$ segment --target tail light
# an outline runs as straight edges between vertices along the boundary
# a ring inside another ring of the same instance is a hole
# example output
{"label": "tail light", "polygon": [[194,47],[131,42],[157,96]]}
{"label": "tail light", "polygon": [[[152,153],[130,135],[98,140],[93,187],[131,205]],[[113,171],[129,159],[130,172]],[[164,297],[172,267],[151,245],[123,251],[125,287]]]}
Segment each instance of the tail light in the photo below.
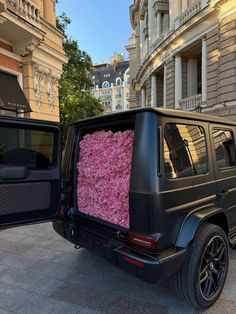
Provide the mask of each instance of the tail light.
{"label": "tail light", "polygon": [[123,259],[125,261],[138,267],[143,268],[144,268],[144,263],[143,263],[139,261],[134,259],[127,256],[124,256]]}
{"label": "tail light", "polygon": [[132,232],[130,232],[129,235],[129,243],[133,244],[142,248],[150,249],[153,250],[157,249],[157,239],[156,239],[146,236]]}

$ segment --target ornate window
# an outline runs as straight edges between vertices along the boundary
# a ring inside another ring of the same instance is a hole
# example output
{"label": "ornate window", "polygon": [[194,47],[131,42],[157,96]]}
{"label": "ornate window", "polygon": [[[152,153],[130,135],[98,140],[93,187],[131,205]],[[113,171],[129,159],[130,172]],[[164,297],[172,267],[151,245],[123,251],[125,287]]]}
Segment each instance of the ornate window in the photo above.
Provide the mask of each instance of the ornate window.
{"label": "ornate window", "polygon": [[122,85],[122,81],[120,77],[119,76],[116,80],[116,86],[121,86]]}
{"label": "ornate window", "polygon": [[104,81],[102,84],[102,88],[109,88],[110,87],[110,83],[108,81]]}

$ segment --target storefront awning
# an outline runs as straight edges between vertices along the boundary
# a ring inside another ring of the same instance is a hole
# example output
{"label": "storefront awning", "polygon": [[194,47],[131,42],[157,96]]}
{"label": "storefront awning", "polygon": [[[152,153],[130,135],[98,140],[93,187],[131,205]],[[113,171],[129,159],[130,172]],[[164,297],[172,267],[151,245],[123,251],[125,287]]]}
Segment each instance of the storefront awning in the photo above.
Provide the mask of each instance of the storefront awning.
{"label": "storefront awning", "polygon": [[19,84],[16,76],[7,74],[8,73],[0,72],[0,109],[11,110],[11,111],[20,112],[30,112],[32,111],[21,88]]}

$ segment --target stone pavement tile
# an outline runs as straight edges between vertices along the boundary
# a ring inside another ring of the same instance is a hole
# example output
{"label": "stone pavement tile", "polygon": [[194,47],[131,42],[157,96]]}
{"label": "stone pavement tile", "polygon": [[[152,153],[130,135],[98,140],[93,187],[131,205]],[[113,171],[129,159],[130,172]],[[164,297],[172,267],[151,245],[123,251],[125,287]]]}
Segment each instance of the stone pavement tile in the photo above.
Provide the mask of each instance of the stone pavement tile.
{"label": "stone pavement tile", "polygon": [[49,277],[62,280],[66,278],[69,272],[70,273],[71,272],[71,268],[70,265],[65,265],[57,263],[53,261],[40,260],[31,265],[28,269],[29,272],[36,273],[40,273],[46,276],[50,276]]}
{"label": "stone pavement tile", "polygon": [[0,282],[3,284],[16,287],[20,287],[22,289],[31,290],[33,286],[35,286],[43,276],[41,273],[34,273],[28,270],[19,269],[12,267],[7,267],[9,268],[5,270],[5,272],[0,275]]}
{"label": "stone pavement tile", "polygon": [[9,286],[4,284],[0,283],[0,303],[1,309],[12,312],[19,313],[20,313],[18,310],[20,305],[21,306],[26,302],[30,302],[31,296],[32,296],[31,292],[25,290],[18,287]]}
{"label": "stone pavement tile", "polygon": [[230,249],[229,252],[230,259],[231,261],[236,259],[236,249]]}
{"label": "stone pavement tile", "polygon": [[41,295],[35,294],[31,296],[30,301],[26,302],[19,306],[16,313],[23,314],[76,314],[80,312],[81,308],[79,305],[75,304],[70,304],[62,301],[49,298]]}
{"label": "stone pavement tile", "polygon": [[18,242],[17,243],[12,241],[2,240],[0,237],[0,251],[5,252],[17,254],[21,254],[24,253],[32,248],[32,245],[22,244]]}
{"label": "stone pavement tile", "polygon": [[236,301],[226,300],[220,298],[212,307],[204,311],[199,312],[199,313],[206,314],[232,314],[236,313]]}
{"label": "stone pavement tile", "polygon": [[133,278],[128,276],[125,280],[122,278],[120,278],[109,273],[102,273],[100,272],[96,274],[89,274],[86,279],[85,281],[87,285],[92,286],[91,282],[91,278],[96,285],[92,285],[98,288],[105,293],[109,293],[111,291],[115,291],[121,295],[125,295],[123,296],[129,295],[130,297],[134,296],[135,297],[141,284],[140,280],[136,278]]}
{"label": "stone pavement tile", "polygon": [[[20,242],[28,236],[25,234],[23,234],[15,233],[14,229],[8,229],[8,231],[8,232],[5,231],[0,233],[0,237],[1,241],[4,240],[6,240],[14,242]],[[11,230],[11,232],[9,232],[9,230]]]}
{"label": "stone pavement tile", "polygon": [[[4,272],[10,267],[7,265],[5,265],[1,263],[0,266],[0,277],[2,273],[6,273]],[[1,257],[2,259],[2,255],[1,253]],[[1,262],[3,261],[1,260],[0,260]]]}
{"label": "stone pavement tile", "polygon": [[82,308],[79,313],[82,314],[100,314],[103,312],[100,311],[92,310],[88,308]]}
{"label": "stone pavement tile", "polygon": [[[223,299],[235,301],[236,299],[236,265],[230,265],[228,274],[226,283],[221,295],[222,300]],[[236,308],[235,311],[236,313]]]}
{"label": "stone pavement tile", "polygon": [[181,308],[172,307],[168,309],[168,314],[198,314],[199,312],[198,310],[193,308],[192,310],[190,309],[186,309],[188,310]]}
{"label": "stone pavement tile", "polygon": [[38,237],[34,235],[35,236],[29,236],[22,239],[21,242],[23,244],[28,244],[32,246],[32,247],[36,247],[47,248],[53,247],[54,243],[54,241],[55,240],[46,238]]}
{"label": "stone pavement tile", "polygon": [[56,258],[56,262],[62,264],[75,266],[73,269],[79,269],[80,265],[81,267],[80,256],[80,251],[72,249],[72,251],[70,252],[66,252],[66,255],[64,252],[60,252],[57,256]]}
{"label": "stone pavement tile", "polygon": [[21,269],[26,269],[35,263],[38,260],[34,259],[25,257],[24,254],[18,255],[10,253],[1,252],[1,257],[0,261],[1,265],[10,266]]}
{"label": "stone pavement tile", "polygon": [[164,280],[166,281],[161,281],[157,283],[153,284],[142,282],[137,291],[135,297],[141,299],[139,300],[144,300],[154,305],[159,304],[167,306],[171,308],[175,308],[180,309],[185,313],[191,312],[194,308],[191,306],[182,301],[171,293],[167,282],[168,279]]}
{"label": "stone pavement tile", "polygon": [[168,313],[168,309],[166,306],[157,304],[154,305],[147,302],[127,297],[121,296],[119,296],[115,301],[110,304],[108,308],[104,308],[104,312],[107,313],[116,314],[125,313],[134,314],[132,313],[139,314],[144,314],[142,313],[151,314],[157,314],[155,313],[161,314]]}
{"label": "stone pavement tile", "polygon": [[0,314],[9,314],[14,313],[0,308]]}
{"label": "stone pavement tile", "polygon": [[60,300],[74,304],[78,304],[81,306],[91,310],[100,311],[103,313],[158,313],[167,313],[168,310],[166,306],[159,305],[155,304],[155,306],[146,302],[120,295],[111,290],[109,293],[102,291],[98,288],[97,289],[78,284],[67,283],[52,294],[51,297]]}
{"label": "stone pavement tile", "polygon": [[69,253],[75,250],[74,247],[74,245],[68,241],[65,240],[58,235],[58,239],[57,239],[54,241],[52,249],[57,251],[64,252],[69,252]]}
{"label": "stone pavement tile", "polygon": [[46,248],[34,247],[33,248],[27,251],[24,255],[25,257],[30,258],[41,260],[47,260],[49,261],[56,260],[56,258],[59,254],[60,256],[60,252],[55,251],[51,249]]}
{"label": "stone pavement tile", "polygon": [[49,296],[53,293],[64,284],[64,282],[58,279],[53,278],[48,276],[43,276],[31,289],[31,291],[33,291],[38,294],[45,296]]}

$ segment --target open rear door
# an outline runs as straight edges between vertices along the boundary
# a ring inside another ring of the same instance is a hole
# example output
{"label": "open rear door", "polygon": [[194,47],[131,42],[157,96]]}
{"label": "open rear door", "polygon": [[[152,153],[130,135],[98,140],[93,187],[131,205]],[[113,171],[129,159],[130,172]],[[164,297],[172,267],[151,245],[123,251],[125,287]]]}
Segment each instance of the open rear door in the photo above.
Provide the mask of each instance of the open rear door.
{"label": "open rear door", "polygon": [[57,217],[60,204],[60,175],[61,153],[61,132],[59,124],[42,121],[19,118],[12,118],[0,117],[0,227],[11,226],[31,222],[47,221]]}

